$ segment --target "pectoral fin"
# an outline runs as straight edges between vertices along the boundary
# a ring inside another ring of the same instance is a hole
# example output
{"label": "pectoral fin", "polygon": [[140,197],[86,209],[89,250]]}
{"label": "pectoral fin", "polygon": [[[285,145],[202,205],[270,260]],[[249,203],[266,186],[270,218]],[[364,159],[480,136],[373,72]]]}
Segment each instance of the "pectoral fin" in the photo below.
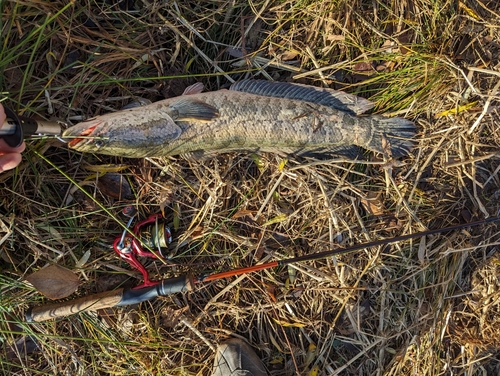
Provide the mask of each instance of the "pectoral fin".
{"label": "pectoral fin", "polygon": [[219,117],[219,113],[216,108],[204,102],[186,97],[169,105],[169,113],[174,121],[187,121],[191,120],[206,121],[214,120],[212,119]]}

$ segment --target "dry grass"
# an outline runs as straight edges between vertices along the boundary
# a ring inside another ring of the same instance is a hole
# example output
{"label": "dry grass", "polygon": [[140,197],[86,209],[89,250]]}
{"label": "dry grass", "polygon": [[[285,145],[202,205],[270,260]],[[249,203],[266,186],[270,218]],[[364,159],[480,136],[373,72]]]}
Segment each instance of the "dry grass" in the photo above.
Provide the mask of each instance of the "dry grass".
{"label": "dry grass", "polygon": [[[243,336],[254,346],[273,375],[306,374],[317,364],[320,375],[494,375],[500,373],[500,271],[498,229],[495,224],[303,264],[201,285],[192,293],[162,298],[139,306],[77,315],[63,320],[29,325],[22,322],[24,310],[45,300],[24,279],[29,274],[53,262],[77,271],[82,282],[76,296],[106,290],[124,282],[137,285],[139,276],[114,255],[110,245],[121,229],[115,218],[130,201],[112,199],[87,165],[126,164],[125,175],[133,187],[134,200],[144,216],[165,207],[167,219],[174,230],[174,266],[148,261],[148,268],[158,279],[189,271],[203,273],[251,265],[262,259],[297,256],[335,247],[442,227],[497,213],[500,188],[498,160],[500,9],[496,1],[399,0],[391,2],[361,0],[254,2],[219,1],[178,3],[143,0],[70,2],[66,1],[2,1],[1,90],[10,106],[29,116],[63,119],[71,123],[119,108],[140,96],[153,101],[179,94],[191,83],[202,80],[210,91],[246,76],[333,86],[377,101],[377,111],[414,118],[419,128],[418,145],[402,166],[356,165],[340,161],[284,160],[275,155],[230,154],[195,162],[182,158],[130,160],[72,153],[52,139],[32,141],[18,170],[0,175],[1,229],[0,335],[3,351],[0,368],[5,375],[210,374],[214,347],[229,335]],[[73,189],[69,178],[84,184],[92,199]],[[436,115],[478,101],[457,114]],[[74,266],[90,250],[90,258],[80,269]],[[244,50],[245,59],[227,48]],[[310,343],[317,345],[315,353],[307,355]]]}

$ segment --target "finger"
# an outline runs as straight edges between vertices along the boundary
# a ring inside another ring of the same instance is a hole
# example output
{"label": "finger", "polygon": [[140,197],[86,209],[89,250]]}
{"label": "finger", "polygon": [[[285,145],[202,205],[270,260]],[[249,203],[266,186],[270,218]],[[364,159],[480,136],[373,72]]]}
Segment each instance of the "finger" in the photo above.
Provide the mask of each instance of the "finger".
{"label": "finger", "polygon": [[16,147],[14,148],[8,145],[7,144],[3,139],[0,139],[0,153],[20,153],[24,151],[25,149],[25,145],[24,141],[19,147]]}
{"label": "finger", "polygon": [[0,106],[0,127],[2,126],[6,118],[6,117],[3,105],[1,103]]}
{"label": "finger", "polygon": [[17,153],[9,153],[0,156],[0,172],[2,172],[15,168],[20,163],[22,159],[21,154]]}

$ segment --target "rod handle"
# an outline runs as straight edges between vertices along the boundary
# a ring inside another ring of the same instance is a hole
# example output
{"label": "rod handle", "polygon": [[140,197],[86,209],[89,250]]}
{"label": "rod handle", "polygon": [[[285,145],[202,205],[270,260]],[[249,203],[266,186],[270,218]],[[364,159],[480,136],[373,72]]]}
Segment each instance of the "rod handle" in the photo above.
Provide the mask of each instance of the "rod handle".
{"label": "rod handle", "polygon": [[91,311],[118,306],[125,306],[151,300],[160,296],[165,296],[176,293],[183,292],[192,291],[194,287],[194,282],[192,276],[188,275],[184,275],[177,277],[163,280],[154,285],[135,289],[125,289],[121,288],[116,290],[103,292],[73,300],[34,307],[30,308],[26,314],[26,322],[40,322],[73,314],[86,311]]}
{"label": "rod handle", "polygon": [[26,322],[40,322],[55,318],[67,316],[80,312],[113,307],[119,304],[122,299],[124,289],[122,288],[116,290],[104,292],[72,300],[34,307],[30,308],[26,313]]}

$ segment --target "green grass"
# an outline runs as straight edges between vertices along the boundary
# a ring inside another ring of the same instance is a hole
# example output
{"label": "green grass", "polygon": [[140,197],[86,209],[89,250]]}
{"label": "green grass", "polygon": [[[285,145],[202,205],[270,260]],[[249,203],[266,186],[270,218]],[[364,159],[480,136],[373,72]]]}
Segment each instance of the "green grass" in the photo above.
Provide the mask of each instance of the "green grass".
{"label": "green grass", "polygon": [[[0,371],[4,374],[187,375],[210,374],[213,348],[230,335],[242,335],[254,346],[273,375],[307,374],[313,365],[319,365],[319,374],[399,375],[494,374],[500,343],[497,232],[494,225],[384,247],[298,265],[295,277],[287,267],[200,285],[192,293],[169,296],[135,306],[81,314],[40,324],[25,324],[24,313],[28,307],[49,302],[24,277],[54,262],[76,272],[82,284],[72,298],[125,285],[138,285],[141,281],[110,247],[123,228],[122,207],[137,204],[142,218],[165,208],[166,222],[174,228],[173,265],[144,260],[153,278],[168,278],[186,272],[203,273],[253,265],[263,258],[290,257],[420,231],[420,223],[434,229],[497,213],[498,159],[494,154],[474,164],[469,161],[496,151],[499,138],[494,98],[495,75],[467,70],[470,66],[494,71],[499,63],[498,5],[494,2],[401,0],[391,2],[354,0],[166,3],[134,1],[130,11],[107,2],[1,1],[0,101],[25,115],[74,123],[119,108],[140,96],[155,101],[179,94],[194,81],[202,81],[208,90],[217,90],[232,81],[254,76],[337,88],[374,100],[377,113],[396,114],[416,121],[419,131],[415,149],[402,165],[382,166],[376,156],[366,155],[371,164],[291,159],[283,166],[281,156],[234,153],[199,161],[179,157],[136,160],[73,153],[54,139],[30,141],[21,166],[0,176],[0,238],[12,231],[0,245],[0,340],[5,356],[0,356]],[[134,200],[115,200],[94,184],[96,174],[84,165],[122,164],[128,167],[121,172],[132,185]],[[14,342],[31,337],[38,343],[38,349],[11,351]],[[490,111],[472,134],[468,132],[489,97],[493,99]],[[478,100],[477,106],[453,116],[435,117],[439,113]],[[245,61],[228,55],[225,48],[243,46],[249,56]],[[310,341],[319,349],[312,363],[305,364]],[[370,215],[365,208],[371,198],[380,215]],[[92,256],[80,269],[75,266],[89,250]],[[166,319],[179,315],[176,325]],[[366,75],[359,67],[373,67]]]}

